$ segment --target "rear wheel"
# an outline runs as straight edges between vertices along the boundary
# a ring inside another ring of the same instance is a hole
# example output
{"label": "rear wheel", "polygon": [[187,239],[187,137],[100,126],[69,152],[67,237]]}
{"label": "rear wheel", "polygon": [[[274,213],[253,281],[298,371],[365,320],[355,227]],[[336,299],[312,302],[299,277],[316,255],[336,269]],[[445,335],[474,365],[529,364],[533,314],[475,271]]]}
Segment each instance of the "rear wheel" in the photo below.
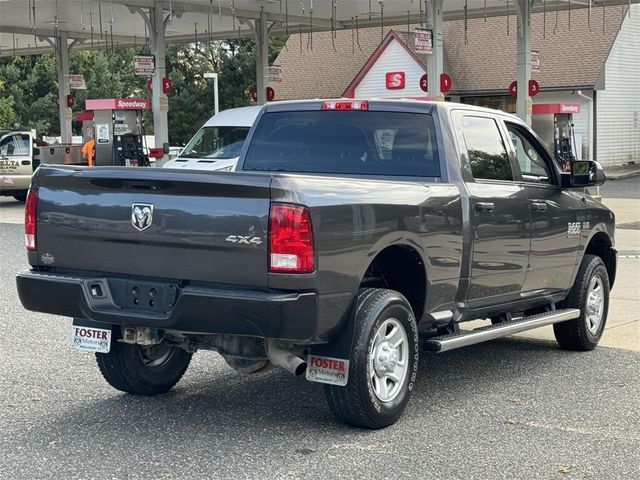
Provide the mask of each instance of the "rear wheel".
{"label": "rear wheel", "polygon": [[169,391],[182,377],[189,365],[192,355],[182,349],[160,344],[148,346],[134,345],[116,341],[112,343],[110,353],[96,353],[97,363],[104,378],[112,387],[125,392],[138,395],[155,395]]}
{"label": "rear wheel", "polygon": [[412,310],[406,299],[398,291],[368,288],[361,290],[358,297],[355,322],[356,328],[354,343],[350,359],[348,384],[344,387],[325,384],[325,394],[332,413],[340,421],[356,426],[373,429],[383,428],[392,424],[398,419],[405,409],[414,386],[418,365],[419,348],[418,331]]}
{"label": "rear wheel", "polygon": [[597,345],[603,333],[606,322],[608,310],[610,285],[607,271],[601,257],[586,254],[584,257],[576,278],[573,288],[563,303],[563,308],[579,308],[582,314],[576,319],[554,325],[554,334],[560,346],[565,349],[582,351],[591,350]]}

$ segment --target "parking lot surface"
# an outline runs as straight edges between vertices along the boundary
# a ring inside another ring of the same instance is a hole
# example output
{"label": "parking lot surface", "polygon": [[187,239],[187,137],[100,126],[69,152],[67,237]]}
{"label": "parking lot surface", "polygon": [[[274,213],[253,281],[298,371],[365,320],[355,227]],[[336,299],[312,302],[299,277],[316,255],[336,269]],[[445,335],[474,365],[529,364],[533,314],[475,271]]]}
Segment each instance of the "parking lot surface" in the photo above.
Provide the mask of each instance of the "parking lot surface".
{"label": "parking lot surface", "polygon": [[[617,348],[600,347],[589,353],[562,352],[553,341],[514,337],[438,355],[422,353],[417,385],[407,411],[398,423],[382,431],[362,431],[335,423],[324,401],[322,388],[277,369],[247,377],[233,372],[215,352],[197,352],[188,373],[172,392],[152,398],[133,397],[113,390],[101,379],[92,354],[74,352],[69,345],[70,319],[24,311],[17,298],[14,276],[27,268],[19,205],[4,199],[0,205],[1,284],[0,309],[0,478],[387,478],[542,479],[553,478],[626,479],[640,478],[640,354],[622,345]],[[638,326],[638,276],[640,260],[625,258],[625,280],[618,280],[628,304],[612,305],[621,324]],[[640,341],[633,331],[626,335],[632,347]],[[632,253],[637,237],[631,234],[626,239]]]}

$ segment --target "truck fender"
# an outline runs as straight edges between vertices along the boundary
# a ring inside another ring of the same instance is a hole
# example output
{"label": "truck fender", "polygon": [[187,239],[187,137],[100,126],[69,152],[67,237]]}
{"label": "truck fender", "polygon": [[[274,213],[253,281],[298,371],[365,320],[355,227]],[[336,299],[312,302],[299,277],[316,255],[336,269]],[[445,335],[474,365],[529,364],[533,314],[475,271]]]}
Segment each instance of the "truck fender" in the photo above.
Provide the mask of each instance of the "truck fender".
{"label": "truck fender", "polygon": [[617,252],[613,246],[614,244],[612,237],[605,223],[599,223],[590,229],[588,235],[581,236],[580,249],[576,258],[576,262],[572,278],[571,285],[572,287],[575,283],[580,264],[581,264],[588,247],[592,241],[597,235],[606,237],[609,248],[609,252],[601,252],[602,257],[610,277],[610,286],[613,286],[615,278],[617,258]]}

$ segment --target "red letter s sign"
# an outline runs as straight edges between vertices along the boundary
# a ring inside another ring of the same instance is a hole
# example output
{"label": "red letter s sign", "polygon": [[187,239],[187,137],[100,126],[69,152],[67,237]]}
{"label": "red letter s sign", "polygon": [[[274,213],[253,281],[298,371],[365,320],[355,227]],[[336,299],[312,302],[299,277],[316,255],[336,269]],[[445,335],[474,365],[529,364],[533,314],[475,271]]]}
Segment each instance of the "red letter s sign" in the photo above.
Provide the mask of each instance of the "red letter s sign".
{"label": "red letter s sign", "polygon": [[386,84],[386,88],[389,90],[405,89],[405,72],[387,72],[385,75]]}

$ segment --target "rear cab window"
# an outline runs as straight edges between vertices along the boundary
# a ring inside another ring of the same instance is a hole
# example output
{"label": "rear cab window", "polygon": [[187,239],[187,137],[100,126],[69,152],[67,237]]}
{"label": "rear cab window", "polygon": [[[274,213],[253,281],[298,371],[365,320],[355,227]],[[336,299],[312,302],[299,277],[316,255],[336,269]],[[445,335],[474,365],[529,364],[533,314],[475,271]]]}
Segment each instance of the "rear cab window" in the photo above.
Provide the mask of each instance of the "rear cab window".
{"label": "rear cab window", "polygon": [[420,177],[440,177],[440,169],[433,118],[429,114],[379,111],[335,111],[328,110],[306,111],[267,112],[261,118],[252,137],[245,156],[243,170],[252,171],[395,176]]}

